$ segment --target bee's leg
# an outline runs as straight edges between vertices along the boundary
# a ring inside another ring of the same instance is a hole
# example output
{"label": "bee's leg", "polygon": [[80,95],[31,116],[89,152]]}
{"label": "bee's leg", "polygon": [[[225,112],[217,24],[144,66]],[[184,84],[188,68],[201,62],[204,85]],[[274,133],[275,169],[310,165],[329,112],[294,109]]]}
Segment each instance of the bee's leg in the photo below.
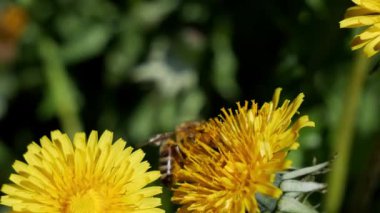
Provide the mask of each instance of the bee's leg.
{"label": "bee's leg", "polygon": [[181,167],[182,167],[185,159],[185,156],[183,152],[181,152],[180,148],[177,144],[174,148],[174,149],[176,153],[176,156],[177,154],[179,160],[178,160]]}

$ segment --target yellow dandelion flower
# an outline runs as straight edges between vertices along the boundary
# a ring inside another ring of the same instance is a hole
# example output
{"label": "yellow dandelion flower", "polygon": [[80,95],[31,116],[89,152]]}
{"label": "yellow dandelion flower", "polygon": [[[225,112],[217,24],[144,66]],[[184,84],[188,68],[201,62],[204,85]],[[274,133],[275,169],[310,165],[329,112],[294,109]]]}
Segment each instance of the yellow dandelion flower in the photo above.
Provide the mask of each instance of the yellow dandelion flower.
{"label": "yellow dandelion flower", "polygon": [[344,20],[340,21],[340,28],[354,28],[366,26],[370,26],[358,35],[355,36],[351,44],[352,50],[355,50],[364,47],[364,51],[367,56],[370,57],[376,54],[380,49],[380,1],[376,0],[351,0],[358,6],[354,6],[347,9]]}
{"label": "yellow dandelion flower", "polygon": [[276,89],[272,102],[266,103],[259,109],[258,105],[253,101],[250,106],[247,101],[242,107],[239,103],[236,111],[222,109],[222,115],[203,124],[204,133],[210,137],[199,137],[193,142],[186,141],[178,143],[180,149],[186,157],[181,168],[175,175],[174,195],[172,200],[181,205],[179,212],[260,212],[255,195],[258,193],[275,198],[279,198],[283,192],[274,185],[275,174],[289,168],[291,163],[286,157],[289,150],[298,148],[297,140],[300,129],[306,126],[314,126],[314,122],[310,121],[308,116],[302,116],[293,123],[292,118],[302,103],[304,95],[300,93],[293,102],[286,100],[279,108],[278,106],[281,89]]}
{"label": "yellow dandelion flower", "polygon": [[5,193],[1,198],[1,204],[9,206],[16,212],[68,212],[73,213],[138,212],[154,213],[164,211],[156,207],[161,205],[160,198],[152,197],[162,192],[160,186],[144,187],[161,176],[158,171],[147,172],[150,166],[148,162],[142,160],[145,154],[140,150],[134,151],[131,147],[125,148],[126,142],[120,138],[112,145],[113,134],[107,130],[98,138],[97,131],[92,131],[87,140],[84,133],[75,133],[73,144],[67,135],[55,130],[51,134],[51,140],[45,136],[40,139],[40,146],[34,142],[30,144],[24,156],[26,163],[16,161],[13,166],[16,173],[10,175],[10,180],[14,183],[2,185],[1,191]]}

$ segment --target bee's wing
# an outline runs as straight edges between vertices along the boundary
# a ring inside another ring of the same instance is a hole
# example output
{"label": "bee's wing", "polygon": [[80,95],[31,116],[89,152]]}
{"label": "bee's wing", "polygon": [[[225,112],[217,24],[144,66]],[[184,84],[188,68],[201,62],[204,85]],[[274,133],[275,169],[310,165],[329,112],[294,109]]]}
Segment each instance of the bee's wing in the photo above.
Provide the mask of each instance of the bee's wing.
{"label": "bee's wing", "polygon": [[151,145],[160,146],[161,144],[169,139],[174,136],[174,132],[167,132],[165,133],[161,133],[154,136],[149,139],[148,142],[145,143],[140,146],[141,147],[148,145]]}

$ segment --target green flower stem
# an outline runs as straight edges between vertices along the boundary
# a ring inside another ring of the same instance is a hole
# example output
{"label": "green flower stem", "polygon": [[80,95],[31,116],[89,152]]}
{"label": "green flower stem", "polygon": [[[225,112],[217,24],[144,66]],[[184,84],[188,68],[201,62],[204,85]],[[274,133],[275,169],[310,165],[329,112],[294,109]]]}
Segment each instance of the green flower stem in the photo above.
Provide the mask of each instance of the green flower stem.
{"label": "green flower stem", "polygon": [[64,65],[62,59],[59,54],[59,49],[55,42],[48,38],[42,38],[39,44],[40,53],[44,66],[45,73],[48,87],[47,91],[50,99],[53,105],[54,110],[56,113],[59,119],[64,132],[66,132],[70,135],[73,135],[74,133],[82,130],[82,125],[78,116],[79,107],[78,104],[76,89],[73,83],[69,77]]}
{"label": "green flower stem", "polygon": [[368,74],[369,68],[369,60],[365,55],[360,52],[356,57],[351,75],[349,79],[345,93],[344,101],[342,109],[342,113],[338,123],[337,128],[333,137],[334,146],[332,151],[338,155],[332,164],[332,168],[328,180],[328,191],[326,199],[326,212],[339,212],[345,191],[346,182],[349,162],[353,139],[355,123],[358,109],[358,106],[362,92],[365,80]]}

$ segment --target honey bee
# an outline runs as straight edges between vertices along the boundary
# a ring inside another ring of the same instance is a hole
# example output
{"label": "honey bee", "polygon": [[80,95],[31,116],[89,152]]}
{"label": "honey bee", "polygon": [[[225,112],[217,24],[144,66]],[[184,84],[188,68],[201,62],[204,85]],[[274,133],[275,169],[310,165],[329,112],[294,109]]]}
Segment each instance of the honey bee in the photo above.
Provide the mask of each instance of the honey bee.
{"label": "honey bee", "polygon": [[148,142],[148,144],[153,144],[159,146],[159,168],[161,175],[161,180],[163,184],[167,186],[171,186],[173,182],[173,173],[179,169],[184,166],[184,160],[186,159],[186,155],[180,150],[179,143],[192,143],[199,137],[203,137],[203,131],[200,127],[204,122],[191,121],[183,123],[176,127],[175,132],[170,132],[159,134],[151,138]]}

